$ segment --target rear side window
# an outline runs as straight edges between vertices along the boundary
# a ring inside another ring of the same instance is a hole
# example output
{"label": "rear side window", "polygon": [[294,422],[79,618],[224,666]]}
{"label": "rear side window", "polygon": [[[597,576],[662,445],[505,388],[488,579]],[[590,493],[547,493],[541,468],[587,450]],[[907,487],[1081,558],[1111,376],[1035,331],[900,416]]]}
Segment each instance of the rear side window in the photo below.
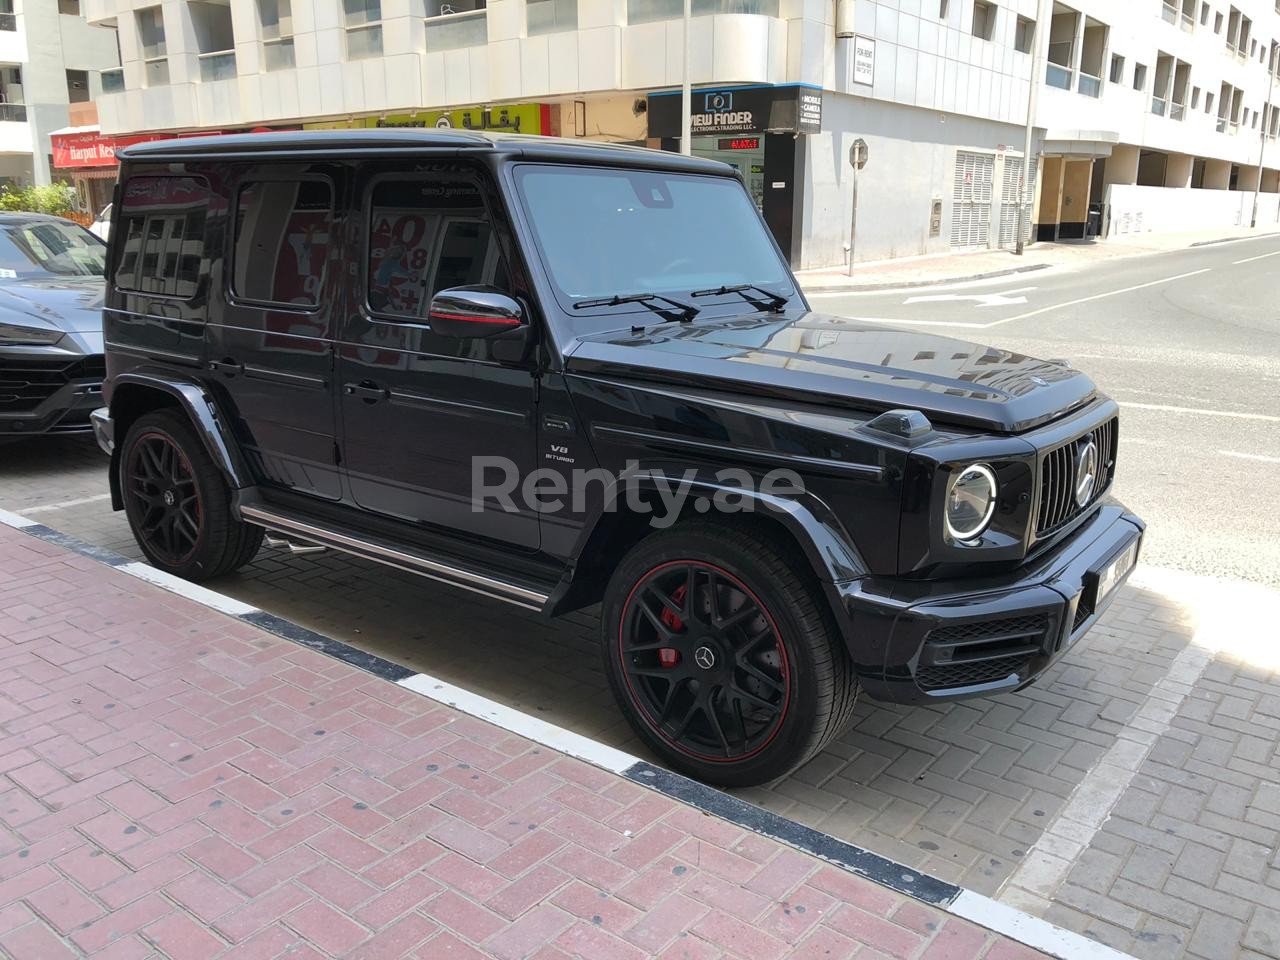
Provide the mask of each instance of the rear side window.
{"label": "rear side window", "polygon": [[369,307],[381,314],[420,320],[426,316],[432,296],[441,289],[468,284],[488,284],[507,290],[510,281],[480,191],[474,183],[461,180],[416,177],[384,180],[374,185],[371,196],[367,274]]}
{"label": "rear side window", "polygon": [[245,184],[239,192],[235,230],[233,290],[242,300],[310,308],[319,304],[331,234],[333,199],[332,187],[326,180],[262,180]]}
{"label": "rear side window", "polygon": [[211,198],[208,183],[199,177],[131,177],[125,185],[117,229],[123,239],[115,276],[115,285],[122,290],[188,299],[196,294],[199,277],[208,264],[205,249],[206,218]]}

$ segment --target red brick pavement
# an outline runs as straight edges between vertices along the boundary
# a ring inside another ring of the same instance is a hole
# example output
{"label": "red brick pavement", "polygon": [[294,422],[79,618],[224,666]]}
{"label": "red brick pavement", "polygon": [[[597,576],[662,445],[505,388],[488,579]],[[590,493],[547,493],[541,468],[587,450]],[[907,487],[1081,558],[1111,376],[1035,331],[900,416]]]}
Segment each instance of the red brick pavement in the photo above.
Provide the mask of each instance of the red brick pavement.
{"label": "red brick pavement", "polygon": [[243,957],[596,958],[822,957],[1024,960],[1035,952],[682,804],[51,544],[0,525],[0,954],[17,958]]}

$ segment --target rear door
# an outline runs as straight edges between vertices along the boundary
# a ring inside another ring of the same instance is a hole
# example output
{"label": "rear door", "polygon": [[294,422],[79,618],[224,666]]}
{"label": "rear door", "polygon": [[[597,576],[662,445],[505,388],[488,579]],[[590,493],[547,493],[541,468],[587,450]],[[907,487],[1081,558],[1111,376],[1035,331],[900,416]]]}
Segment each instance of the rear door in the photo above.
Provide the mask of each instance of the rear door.
{"label": "rear door", "polygon": [[534,468],[536,375],[529,359],[502,357],[503,349],[491,339],[451,339],[433,332],[428,318],[430,299],[440,289],[467,284],[487,284],[517,294],[507,264],[508,243],[481,171],[459,163],[406,166],[370,165],[358,182],[360,230],[365,242],[351,295],[339,346],[337,378],[343,430],[343,460],[350,492],[359,507],[405,521],[533,549],[539,545],[538,517],[513,494],[514,512],[492,501],[477,509],[472,500],[474,471],[487,459],[518,484]]}
{"label": "rear door", "polygon": [[342,291],[342,224],[335,214],[349,178],[347,168],[333,163],[264,163],[241,166],[230,188],[222,278],[210,316],[207,357],[210,376],[234,413],[246,455],[260,482],[329,500],[341,498],[332,392],[334,326]]}

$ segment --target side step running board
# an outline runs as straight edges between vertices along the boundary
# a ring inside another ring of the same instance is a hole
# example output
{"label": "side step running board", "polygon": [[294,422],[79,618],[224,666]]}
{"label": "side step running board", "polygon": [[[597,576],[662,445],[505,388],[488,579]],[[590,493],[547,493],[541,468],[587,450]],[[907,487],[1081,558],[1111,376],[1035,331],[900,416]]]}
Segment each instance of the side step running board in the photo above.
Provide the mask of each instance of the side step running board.
{"label": "side step running board", "polygon": [[410,551],[402,546],[318,526],[309,520],[275,511],[256,504],[241,504],[239,514],[245,520],[286,536],[292,535],[308,542],[301,550],[311,552],[310,546],[329,547],[525,608],[540,612],[546,604],[549,594]]}

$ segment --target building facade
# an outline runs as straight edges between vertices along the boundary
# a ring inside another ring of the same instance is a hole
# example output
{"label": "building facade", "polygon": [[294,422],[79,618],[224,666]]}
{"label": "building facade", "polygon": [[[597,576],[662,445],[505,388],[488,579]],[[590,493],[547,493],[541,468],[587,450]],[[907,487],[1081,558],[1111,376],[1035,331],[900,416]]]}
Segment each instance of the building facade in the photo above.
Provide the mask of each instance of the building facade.
{"label": "building facade", "polygon": [[[1027,104],[1033,81],[1038,89],[1033,187],[1025,206],[1028,235],[1048,239],[1249,222],[1260,178],[1262,217],[1280,215],[1280,151],[1274,143],[1279,117],[1269,106],[1280,64],[1274,53],[1280,18],[1277,0],[1071,0],[693,0],[690,46],[695,151],[736,165],[793,265],[803,267],[1013,244],[1016,237]],[[104,135],[247,130],[259,127],[462,126],[637,143],[676,150],[685,59],[681,0],[82,0],[89,23],[118,30],[122,67],[105,75],[100,110]],[[856,233],[851,230],[855,182],[858,202]]]}
{"label": "building facade", "polygon": [[77,0],[6,0],[0,3],[0,184],[48,184],[53,176],[51,133],[70,126],[95,123],[92,101],[99,90],[101,73],[119,64],[114,31],[86,23]]}

